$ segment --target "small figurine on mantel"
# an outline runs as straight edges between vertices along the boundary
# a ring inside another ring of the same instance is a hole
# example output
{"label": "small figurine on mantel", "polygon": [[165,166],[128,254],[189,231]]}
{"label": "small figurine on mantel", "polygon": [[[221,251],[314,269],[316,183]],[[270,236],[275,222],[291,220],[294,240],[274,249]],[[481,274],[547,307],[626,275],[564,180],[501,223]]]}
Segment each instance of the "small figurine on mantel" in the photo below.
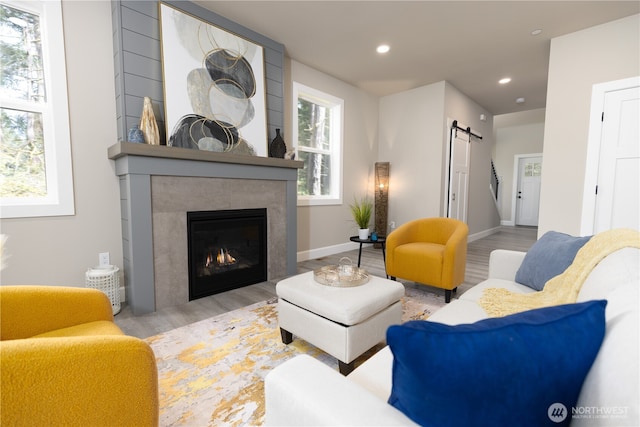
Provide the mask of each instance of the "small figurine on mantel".
{"label": "small figurine on mantel", "polygon": [[143,133],[142,131],[137,124],[131,127],[128,132],[127,137],[127,141],[130,142],[139,143],[143,143],[145,142]]}
{"label": "small figurine on mantel", "polygon": [[160,141],[159,132],[152,105],[150,97],[144,97],[143,109],[139,127],[142,131],[146,143],[152,145],[160,145]]}

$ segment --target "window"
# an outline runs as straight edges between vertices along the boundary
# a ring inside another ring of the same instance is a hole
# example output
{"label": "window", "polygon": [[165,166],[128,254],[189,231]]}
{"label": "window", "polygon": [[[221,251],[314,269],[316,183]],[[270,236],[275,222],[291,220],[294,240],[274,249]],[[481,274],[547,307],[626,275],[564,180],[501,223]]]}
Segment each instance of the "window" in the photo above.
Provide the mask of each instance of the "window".
{"label": "window", "polygon": [[0,4],[0,60],[2,67],[0,74],[0,208],[2,218],[65,215],[73,215],[74,209],[65,61],[61,1],[25,1],[3,0]]}
{"label": "window", "polygon": [[304,162],[304,167],[298,170],[297,190],[298,198],[298,205],[315,205],[342,204],[342,156],[343,100],[294,82],[293,87],[293,98],[296,103],[294,110],[294,136],[293,140],[297,142],[297,158]]}

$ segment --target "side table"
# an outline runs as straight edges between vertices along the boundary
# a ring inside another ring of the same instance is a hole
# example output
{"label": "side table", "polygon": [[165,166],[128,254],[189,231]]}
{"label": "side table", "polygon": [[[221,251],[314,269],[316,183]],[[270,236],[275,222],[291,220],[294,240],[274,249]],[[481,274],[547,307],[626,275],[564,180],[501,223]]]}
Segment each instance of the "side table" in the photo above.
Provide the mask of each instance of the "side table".
{"label": "side table", "polygon": [[358,261],[357,266],[360,267],[361,261],[362,245],[366,243],[369,244],[374,244],[378,243],[381,244],[383,259],[385,267],[386,272],[386,254],[385,250],[386,244],[386,237],[378,237],[378,239],[374,241],[369,238],[367,239],[361,239],[357,236],[351,236],[350,241],[354,242],[359,243],[359,250]]}

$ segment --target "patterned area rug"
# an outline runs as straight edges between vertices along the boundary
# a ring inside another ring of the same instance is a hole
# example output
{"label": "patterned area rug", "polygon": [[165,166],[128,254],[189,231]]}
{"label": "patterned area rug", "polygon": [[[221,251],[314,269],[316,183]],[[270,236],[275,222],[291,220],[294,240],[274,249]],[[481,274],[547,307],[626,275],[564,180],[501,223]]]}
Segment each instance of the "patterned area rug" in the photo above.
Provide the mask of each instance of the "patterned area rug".
{"label": "patterned area rug", "polygon": [[[159,375],[160,407],[160,426],[229,426],[262,425],[265,411],[263,381],[268,372],[285,361],[299,354],[308,354],[337,369],[336,359],[302,340],[295,338],[289,346],[282,343],[277,322],[276,298],[195,323],[146,339],[156,355]],[[403,322],[425,318],[444,305],[443,298],[429,293],[407,288],[403,303]],[[361,363],[380,349],[382,344],[359,358],[356,364]]]}

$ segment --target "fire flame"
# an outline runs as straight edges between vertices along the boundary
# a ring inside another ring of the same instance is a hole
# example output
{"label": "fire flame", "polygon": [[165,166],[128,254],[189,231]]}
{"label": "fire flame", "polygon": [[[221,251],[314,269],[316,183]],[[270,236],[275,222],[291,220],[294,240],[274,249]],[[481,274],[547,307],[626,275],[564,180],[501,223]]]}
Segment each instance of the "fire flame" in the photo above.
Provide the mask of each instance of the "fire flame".
{"label": "fire flame", "polygon": [[216,257],[216,262],[217,260],[218,265],[225,265],[234,264],[237,260],[226,251],[222,248],[221,248],[218,253]]}
{"label": "fire flame", "polygon": [[237,260],[229,254],[228,250],[221,248],[215,255],[210,252],[207,255],[205,262],[205,268],[210,267],[215,264],[221,266],[235,264]]}
{"label": "fire flame", "polygon": [[207,255],[205,263],[205,267],[207,267],[211,266],[213,259],[213,257],[211,253],[209,252]]}

